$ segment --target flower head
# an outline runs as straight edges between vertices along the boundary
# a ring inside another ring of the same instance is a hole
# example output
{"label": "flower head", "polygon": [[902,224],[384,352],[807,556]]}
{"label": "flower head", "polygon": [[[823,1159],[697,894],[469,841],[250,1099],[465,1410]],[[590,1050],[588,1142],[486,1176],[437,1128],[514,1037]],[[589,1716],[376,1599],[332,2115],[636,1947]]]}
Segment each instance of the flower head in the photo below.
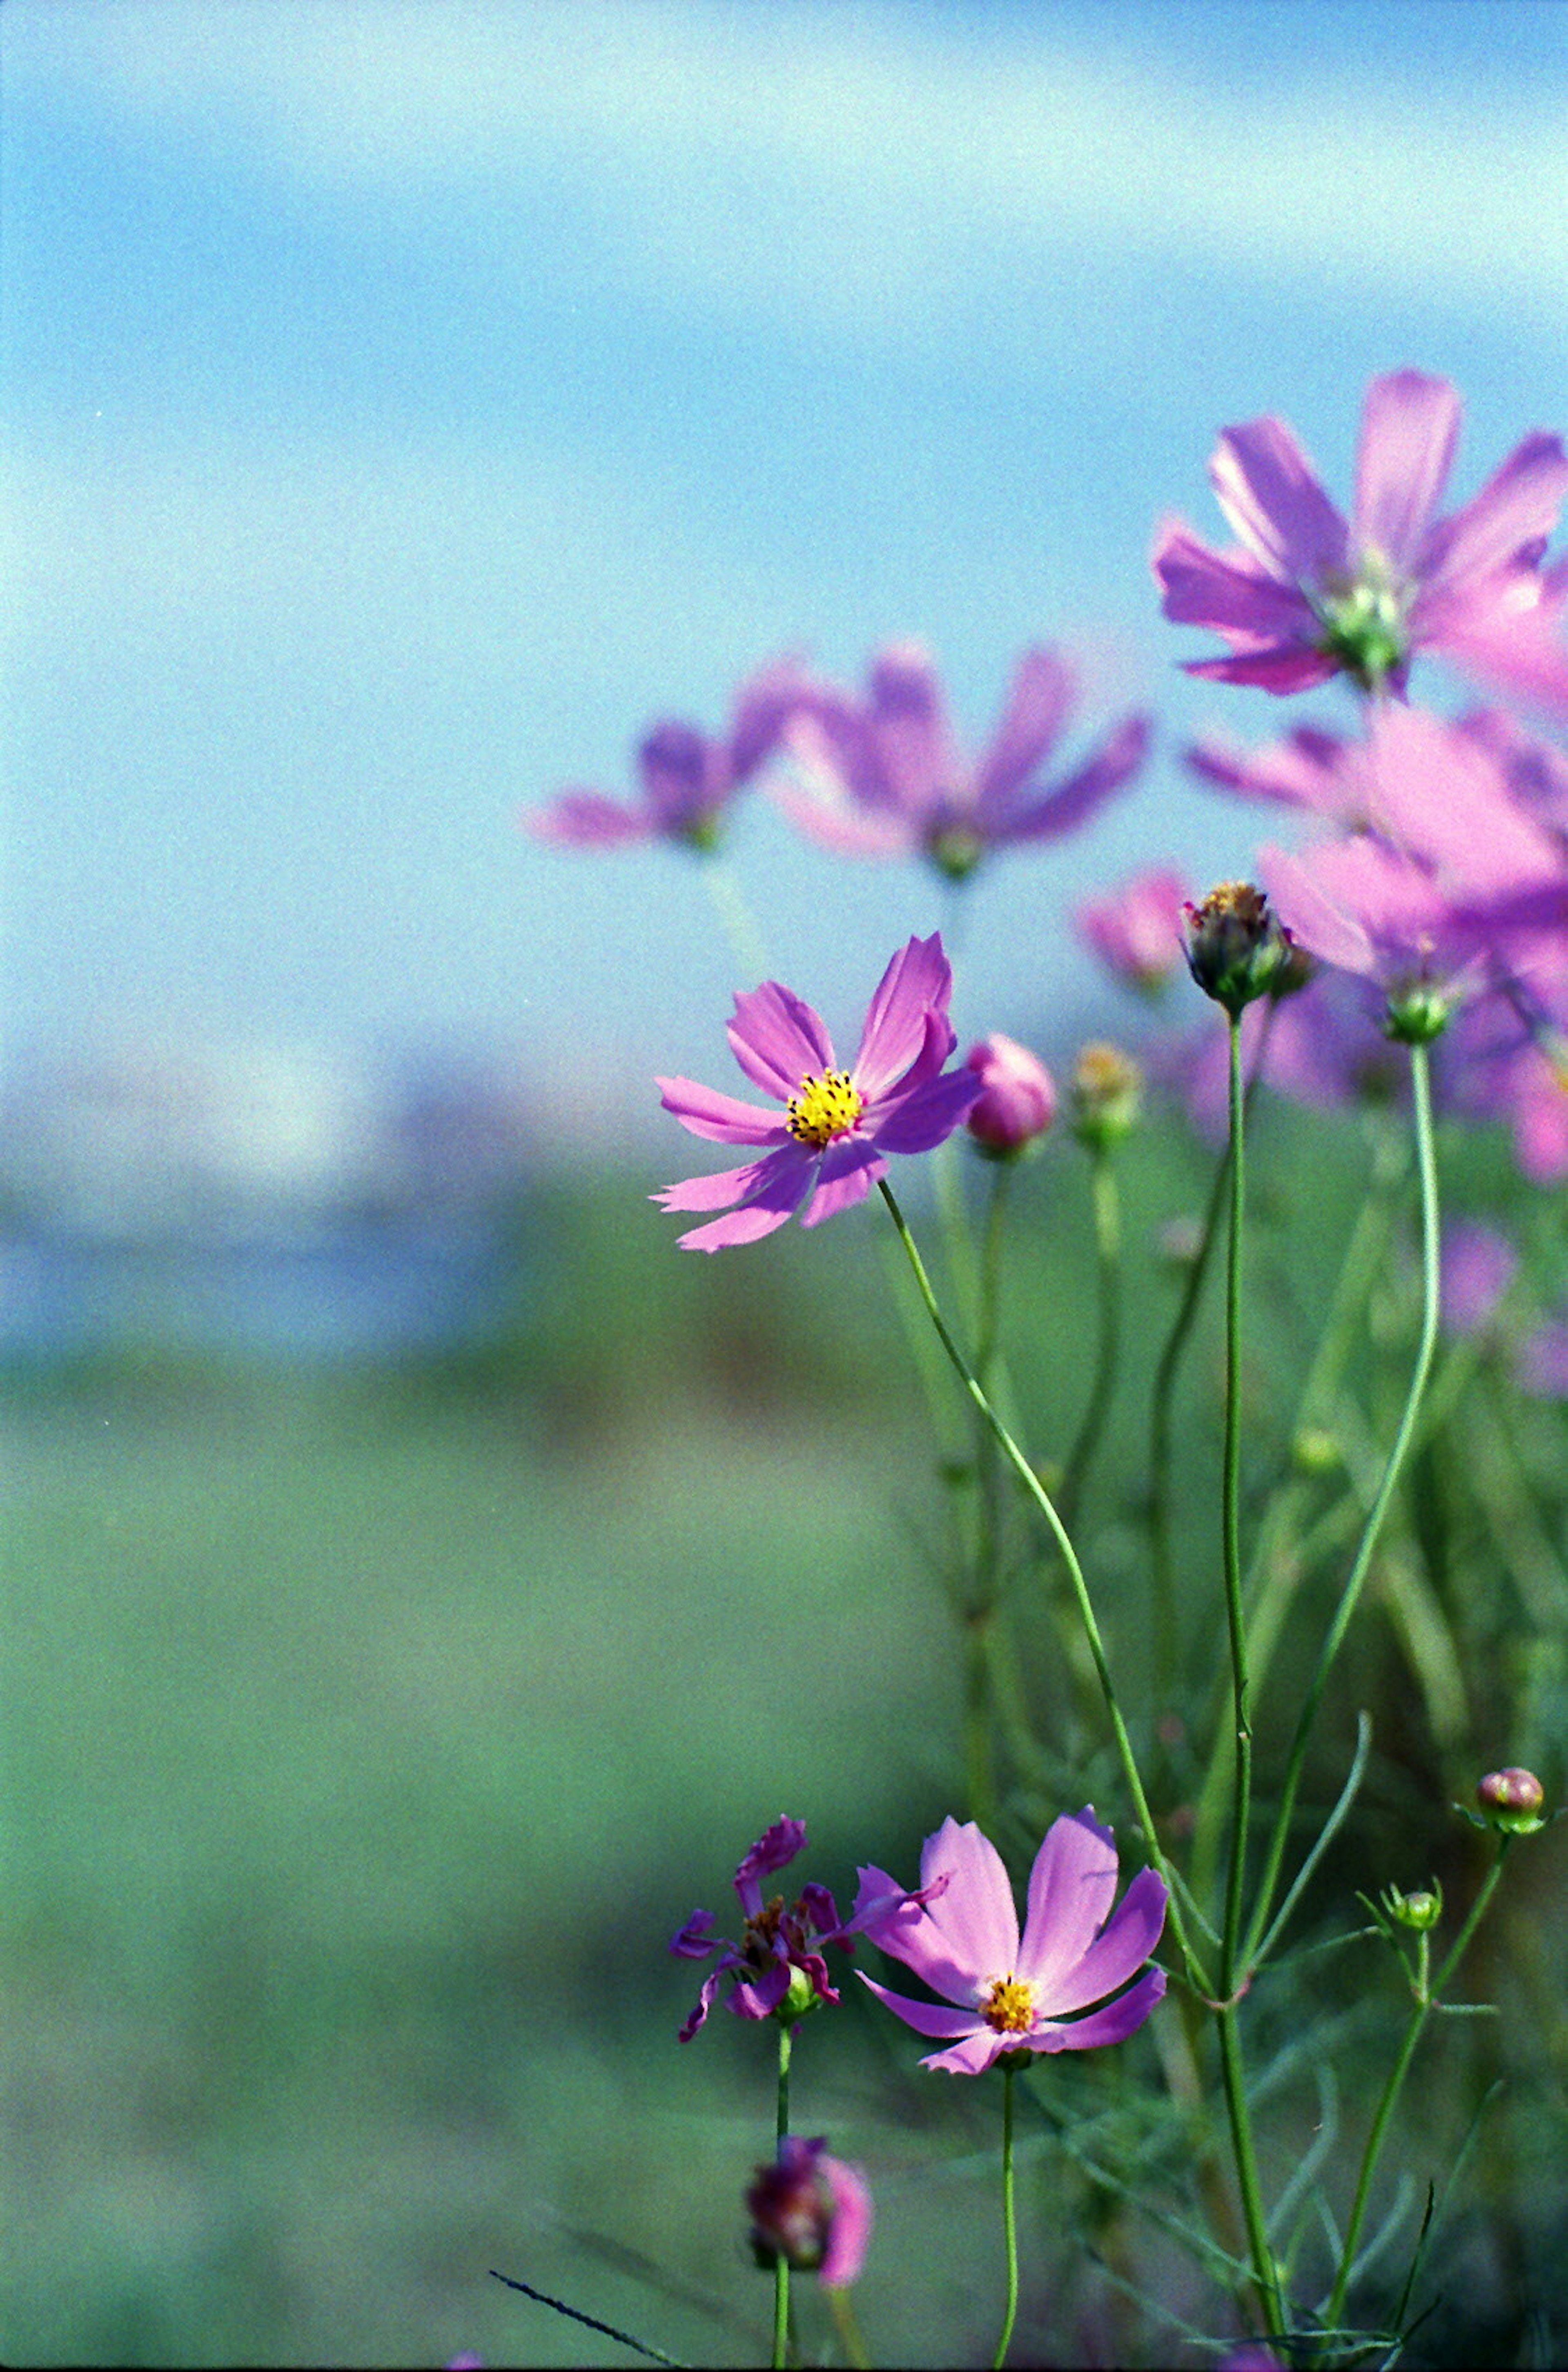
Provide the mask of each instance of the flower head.
{"label": "flower head", "polygon": [[1330,500],[1294,431],[1271,414],[1224,430],[1210,465],[1211,483],[1238,545],[1221,553],[1200,543],[1182,521],[1162,528],[1152,559],[1168,619],[1214,630],[1231,646],[1229,657],[1187,662],[1188,672],[1289,694],[1343,672],[1364,689],[1402,692],[1412,654],[1425,646],[1498,676],[1501,652],[1526,620],[1543,654],[1531,656],[1538,672],[1547,666],[1540,559],[1568,485],[1568,457],[1559,437],[1539,433],[1525,438],[1470,502],[1443,519],[1434,519],[1457,447],[1461,403],[1448,382],[1407,368],[1372,380],[1365,402],[1349,521]]}
{"label": "flower head", "polygon": [[1050,1073],[1038,1056],[998,1031],[971,1047],[965,1064],[981,1080],[982,1092],[967,1115],[967,1129],[981,1151],[997,1159],[1011,1159],[1049,1130],[1055,1112],[1056,1088]]}
{"label": "flower head", "polygon": [[1040,645],[1025,650],[992,738],[977,759],[966,759],[954,738],[936,670],[921,645],[891,645],[874,657],[865,697],[822,686],[792,716],[788,738],[805,782],[798,795],[782,794],[781,803],[805,831],[840,851],[871,857],[923,854],[951,879],[968,876],[989,848],[1056,839],[1082,825],[1142,765],[1151,736],[1146,717],[1123,716],[1080,766],[1049,785],[1040,779],[1076,702],[1076,676],[1061,654]]}
{"label": "flower head", "polygon": [[1539,1779],[1531,1772],[1520,1766],[1511,1766],[1487,1774],[1477,1784],[1476,1796],[1487,1822],[1504,1835],[1532,1833],[1547,1824],[1541,1816],[1545,1791]]}
{"label": "flower head", "polygon": [[1158,994],[1181,959],[1181,913],[1186,896],[1186,885],[1176,872],[1167,866],[1142,870],[1107,897],[1084,902],[1074,911],[1074,921],[1079,932],[1114,974],[1146,996]]}
{"label": "flower head", "polygon": [[1111,1833],[1087,1808],[1052,1822],[1033,1864],[1022,1941],[1010,1882],[999,1854],[975,1825],[948,1820],[925,1842],[922,1857],[923,1899],[900,1895],[893,1880],[877,1867],[862,1868],[854,1924],[882,1950],[908,1966],[952,2008],[900,1997],[864,1975],[862,1981],[914,2030],[949,2045],[921,2064],[956,2073],[981,2074],[1007,2052],[1052,2053],[1124,2041],[1143,2023],[1165,1991],[1165,1972],[1146,1964],[1164,1927],[1166,1884],[1152,1867],[1141,1871],[1113,1911],[1119,1865]]}
{"label": "flower head", "polygon": [[703,1982],[697,2003],[679,2035],[682,2043],[691,2040],[705,2021],[714,1998],[726,1974],[736,1974],[727,2006],[736,2015],[754,2020],[777,2016],[793,2024],[819,2001],[838,2002],[819,1945],[847,1943],[830,1890],[808,1883],[787,1911],[782,1895],[764,1901],[761,1880],[794,1861],[807,1841],[804,1822],[782,1817],[753,1844],[738,1867],[733,1881],[745,1921],[740,1939],[731,1941],[711,1936],[713,1914],[698,1909],[671,1941],[670,1951],[682,1959],[701,1959],[716,1950],[722,1957]]}
{"label": "flower head", "polygon": [[708,852],[717,843],[726,808],[772,755],[804,687],[805,679],[796,661],[784,658],[768,665],[744,682],[736,695],[728,733],[714,738],[683,720],[663,720],[651,727],[637,750],[641,800],[626,804],[593,789],[569,788],[544,808],[523,816],[523,826],[536,838],[568,846],[606,848],[661,838]]}
{"label": "flower head", "polygon": [[958,1041],[947,1017],[952,975],[938,933],[926,939],[912,937],[889,965],[869,1006],[856,1056],[848,1069],[838,1068],[832,1042],[815,1010],[774,981],[737,995],[727,1035],[738,1063],[748,1077],[784,1105],[779,1115],[678,1076],[658,1079],[663,1103],[691,1133],[715,1142],[766,1146],[764,1157],[732,1170],[679,1181],[653,1197],[665,1210],[726,1212],[678,1239],[683,1248],[711,1251],[757,1240],[780,1227],[811,1196],[801,1224],[809,1227],[860,1201],[887,1171],[886,1155],[927,1152],[951,1134],[982,1092],[981,1077],[970,1069],[943,1070]]}
{"label": "flower head", "polygon": [[782,2258],[796,2271],[816,2271],[824,2287],[842,2288],[854,2283],[861,2272],[874,2216],[869,2189],[860,2169],[827,2154],[825,2138],[807,2139],[788,2134],[779,2141],[777,2158],[756,2169],[756,2179],[744,2196],[751,2220],[751,2242],[759,2265],[769,2270]]}
{"label": "flower head", "polygon": [[1200,901],[1183,904],[1184,947],[1188,966],[1196,983],[1236,1019],[1247,1005],[1279,985],[1290,961],[1293,943],[1271,912],[1267,896],[1250,882],[1222,882]]}

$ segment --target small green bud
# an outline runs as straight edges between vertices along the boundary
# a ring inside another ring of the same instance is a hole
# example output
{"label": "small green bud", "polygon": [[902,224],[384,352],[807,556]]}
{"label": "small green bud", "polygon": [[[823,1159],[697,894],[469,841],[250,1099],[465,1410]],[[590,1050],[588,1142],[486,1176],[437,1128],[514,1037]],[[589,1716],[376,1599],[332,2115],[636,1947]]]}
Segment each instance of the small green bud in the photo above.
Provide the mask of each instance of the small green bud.
{"label": "small green bud", "polygon": [[962,826],[947,826],[936,831],[927,843],[926,852],[932,863],[948,880],[960,881],[968,878],[977,866],[985,852],[985,843],[978,833]]}
{"label": "small green bud", "polygon": [[1384,1034],[1396,1042],[1405,1044],[1429,1044],[1445,1030],[1456,1006],[1452,992],[1432,982],[1419,982],[1389,993],[1383,1022]]}
{"label": "small green bud", "polygon": [[1273,990],[1290,961],[1294,945],[1271,911],[1266,894],[1251,883],[1231,881],[1219,884],[1201,902],[1183,906],[1185,951],[1189,968],[1196,983],[1235,1019],[1250,1001]]}
{"label": "small green bud", "polygon": [[1390,1885],[1379,1899],[1381,1906],[1388,1917],[1396,1923],[1419,1933],[1428,1932],[1436,1925],[1442,1914],[1443,1898],[1440,1884],[1434,1878],[1431,1889],[1401,1893]]}
{"label": "small green bud", "polygon": [[805,1970],[796,1967],[791,1970],[789,1986],[772,2014],[782,2024],[791,2027],[820,2005],[820,1998]]}
{"label": "small green bud", "polygon": [[1121,1050],[1108,1042],[1095,1041],[1083,1046],[1075,1063],[1070,1087],[1073,1134],[1090,1150],[1107,1150],[1126,1136],[1139,1119],[1144,1081],[1141,1067]]}
{"label": "small green bud", "polygon": [[1306,1475],[1324,1475],[1335,1471],[1342,1462],[1342,1447],[1336,1435],[1322,1427],[1302,1427],[1296,1432],[1292,1444],[1292,1459],[1298,1471]]}

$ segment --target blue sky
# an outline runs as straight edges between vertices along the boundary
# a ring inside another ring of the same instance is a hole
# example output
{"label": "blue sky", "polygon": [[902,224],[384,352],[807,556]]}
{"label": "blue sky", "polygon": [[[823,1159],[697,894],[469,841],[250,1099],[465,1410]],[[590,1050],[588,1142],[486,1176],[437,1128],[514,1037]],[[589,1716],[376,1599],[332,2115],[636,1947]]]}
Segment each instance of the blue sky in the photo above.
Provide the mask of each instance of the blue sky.
{"label": "blue sky", "polygon": [[[849,677],[880,641],[917,634],[937,651],[968,733],[982,731],[1023,643],[1060,639],[1089,652],[1090,727],[1134,702],[1156,706],[1163,753],[1140,787],[1084,841],[998,864],[971,897],[958,1027],[1043,1029],[1084,996],[1066,906],[1137,863],[1173,854],[1202,877],[1247,868],[1253,819],[1183,784],[1170,750],[1202,718],[1261,739],[1312,709],[1191,684],[1173,665],[1202,644],[1159,621],[1145,558],[1156,520],[1173,508],[1218,538],[1203,468],[1219,426],[1272,409],[1293,420],[1342,497],[1365,378],[1407,362],[1453,377],[1468,401],[1461,494],[1532,426],[1568,426],[1568,11],[1551,0],[874,6],[452,0],[9,0],[0,16],[5,89],[3,398],[9,572],[19,589],[7,655],[7,1040],[181,1027],[366,1040],[525,1041],[549,1067],[631,1083],[654,1067],[723,1076],[722,1019],[737,976],[695,867],[667,850],[578,858],[530,846],[514,818],[567,781],[624,786],[632,742],[659,713],[718,723],[739,675],[791,646]],[[734,854],[778,971],[848,1031],[886,956],[941,911],[924,875],[830,860],[758,806],[743,813]]]}

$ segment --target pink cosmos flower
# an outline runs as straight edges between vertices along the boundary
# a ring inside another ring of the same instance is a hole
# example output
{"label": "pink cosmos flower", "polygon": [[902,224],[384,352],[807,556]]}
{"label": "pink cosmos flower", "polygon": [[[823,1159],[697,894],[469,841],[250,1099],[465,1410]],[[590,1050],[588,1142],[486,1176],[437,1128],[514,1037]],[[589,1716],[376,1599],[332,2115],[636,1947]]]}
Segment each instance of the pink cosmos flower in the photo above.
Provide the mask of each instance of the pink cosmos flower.
{"label": "pink cosmos flower", "polygon": [[855,2282],[861,2273],[873,2223],[871,2191],[860,2169],[828,2155],[824,2137],[807,2139],[788,2134],[780,2141],[776,2159],[756,2169],[756,2179],[745,2195],[752,2222],[751,2241],[759,2264],[770,2269],[782,2255],[793,2270],[815,2270],[823,2287],[842,2288]]}
{"label": "pink cosmos flower", "polygon": [[793,1862],[807,1842],[805,1823],[781,1816],[751,1847],[736,1870],[733,1883],[745,1918],[742,1936],[737,1942],[712,1936],[713,1913],[696,1910],[670,1943],[670,1952],[684,1959],[701,1959],[716,1950],[722,1956],[703,1983],[697,2003],[679,2033],[681,2042],[690,2041],[704,2022],[716,1992],[726,1974],[737,1975],[727,2006],[734,2014],[749,2019],[764,2019],[786,2006],[799,2017],[818,2000],[838,2003],[819,1945],[845,1943],[847,1935],[828,1888],[807,1884],[793,1907],[786,1912],[782,1896],[764,1902],[760,1880]]}
{"label": "pink cosmos flower", "polygon": [[640,802],[622,803],[593,789],[570,788],[545,808],[522,816],[523,827],[538,839],[573,847],[606,848],[662,838],[707,851],[715,844],[725,810],[738,791],[754,777],[775,750],[788,717],[804,691],[806,680],[796,661],[784,657],[764,668],[743,683],[736,696],[728,734],[714,739],[680,719],[654,724],[639,746],[637,759],[642,794]]}
{"label": "pink cosmos flower", "polygon": [[1440,1300],[1442,1321],[1448,1331],[1465,1338],[1485,1334],[1518,1269],[1518,1253],[1497,1230],[1478,1223],[1458,1221],[1444,1230],[1440,1255]]}
{"label": "pink cosmos flower", "polygon": [[1182,960],[1182,909],[1189,897],[1188,884],[1170,867],[1150,867],[1138,872],[1108,896],[1079,904],[1073,918],[1078,931],[1115,976],[1147,995],[1157,994]]}
{"label": "pink cosmos flower", "polygon": [[1113,1912],[1119,1865],[1111,1833],[1087,1808],[1053,1821],[1033,1863],[1022,1942],[1010,1881],[999,1854],[975,1825],[948,1819],[924,1843],[922,1857],[923,1900],[900,1894],[886,1872],[863,1867],[854,1923],[882,1950],[908,1966],[952,2008],[898,1996],[863,1974],[862,1981],[915,2031],[951,2046],[923,2060],[923,2066],[979,2075],[1008,2052],[1051,2053],[1121,2041],[1142,2025],[1166,1989],[1164,1970],[1144,1967],[1162,1932],[1167,1901],[1164,1881],[1152,1867],[1141,1871]]}
{"label": "pink cosmos flower", "polygon": [[1289,694],[1344,672],[1364,688],[1403,691],[1411,656],[1423,647],[1480,667],[1498,655],[1544,601],[1539,564],[1568,485],[1568,455],[1556,436],[1529,435],[1469,503],[1444,519],[1434,518],[1457,448],[1461,403],[1450,383],[1408,368],[1371,381],[1364,408],[1350,520],[1330,502],[1294,431],[1271,414],[1224,430],[1210,465],[1211,483],[1238,545],[1222,552],[1202,544],[1179,519],[1161,528],[1151,560],[1167,619],[1215,631],[1230,646],[1229,657],[1186,662],[1188,672]]}
{"label": "pink cosmos flower", "polygon": [[822,686],[792,716],[788,738],[806,781],[801,793],[780,792],[781,805],[805,831],[841,852],[869,856],[926,855],[949,878],[966,878],[989,848],[1053,840],[1078,828],[1138,771],[1148,750],[1149,719],[1132,713],[1121,720],[1077,768],[1048,786],[1039,779],[1076,703],[1076,675],[1063,655],[1041,645],[1025,650],[993,734],[978,759],[968,760],[956,745],[935,668],[921,645],[907,642],[887,647],[872,660],[865,697]]}
{"label": "pink cosmos flower", "polygon": [[967,1116],[967,1129],[982,1151],[1004,1158],[1018,1153],[1050,1129],[1056,1107],[1056,1088],[1049,1070],[1035,1054],[998,1031],[971,1047],[965,1064],[981,1079],[982,1091]]}
{"label": "pink cosmos flower", "polygon": [[958,1041],[947,1017],[952,973],[938,933],[927,939],[912,937],[889,965],[870,1003],[855,1059],[848,1070],[837,1068],[833,1044],[815,1009],[774,981],[737,995],[727,1035],[738,1063],[748,1077],[784,1105],[780,1115],[681,1077],[658,1078],[664,1106],[692,1134],[716,1142],[768,1147],[763,1157],[735,1169],[678,1182],[652,1197],[667,1211],[726,1210],[726,1215],[681,1236],[680,1247],[710,1252],[759,1239],[780,1227],[811,1196],[801,1225],[810,1227],[862,1200],[887,1170],[886,1155],[927,1152],[951,1134],[981,1093],[982,1082],[970,1070],[943,1071]]}

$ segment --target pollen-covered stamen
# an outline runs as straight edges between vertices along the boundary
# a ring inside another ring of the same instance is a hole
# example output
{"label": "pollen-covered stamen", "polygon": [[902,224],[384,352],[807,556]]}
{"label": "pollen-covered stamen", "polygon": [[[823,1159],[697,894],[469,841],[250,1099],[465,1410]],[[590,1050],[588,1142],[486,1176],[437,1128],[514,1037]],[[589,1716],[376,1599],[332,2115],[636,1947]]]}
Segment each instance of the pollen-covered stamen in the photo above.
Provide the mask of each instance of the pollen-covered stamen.
{"label": "pollen-covered stamen", "polygon": [[1021,2033],[1028,2031],[1034,2023],[1033,1987],[1026,1982],[1010,1975],[994,1980],[980,2006],[981,2014],[987,2025],[999,2033]]}
{"label": "pollen-covered stamen", "polygon": [[787,1124],[790,1134],[802,1144],[819,1148],[856,1127],[865,1109],[864,1099],[847,1072],[830,1070],[820,1075],[805,1075],[796,1096],[787,1104]]}

